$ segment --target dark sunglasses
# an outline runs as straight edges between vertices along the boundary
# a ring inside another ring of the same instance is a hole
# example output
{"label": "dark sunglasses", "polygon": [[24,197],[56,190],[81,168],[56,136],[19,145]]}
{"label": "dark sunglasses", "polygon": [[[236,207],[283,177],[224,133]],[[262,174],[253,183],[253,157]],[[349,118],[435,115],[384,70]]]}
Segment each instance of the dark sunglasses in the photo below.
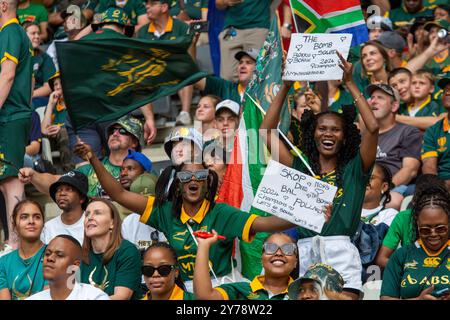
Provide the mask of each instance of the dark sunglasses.
{"label": "dark sunglasses", "polygon": [[111,135],[118,131],[120,135],[129,135],[129,132],[125,129],[121,127],[119,128],[116,127],[108,129],[108,135]]}
{"label": "dark sunglasses", "polygon": [[431,227],[418,227],[419,233],[422,235],[427,236],[432,234],[433,231],[433,229],[436,234],[443,234],[447,233],[449,229],[447,225],[437,225],[439,226]]}
{"label": "dark sunglasses", "polygon": [[273,255],[280,249],[283,254],[287,256],[290,256],[295,254],[297,250],[297,245],[293,243],[287,243],[280,246],[274,243],[264,243],[263,247],[264,253],[269,255]]}
{"label": "dark sunglasses", "polygon": [[162,265],[158,267],[149,266],[147,265],[143,265],[141,269],[143,275],[148,277],[152,277],[155,271],[158,271],[158,274],[163,277],[167,277],[171,272],[171,271],[175,269],[175,265]]}
{"label": "dark sunglasses", "polygon": [[181,171],[177,173],[177,177],[181,182],[185,183],[191,181],[192,177],[195,177],[197,181],[207,180],[209,174],[209,170],[207,169],[203,170],[200,170],[195,172],[187,171]]}

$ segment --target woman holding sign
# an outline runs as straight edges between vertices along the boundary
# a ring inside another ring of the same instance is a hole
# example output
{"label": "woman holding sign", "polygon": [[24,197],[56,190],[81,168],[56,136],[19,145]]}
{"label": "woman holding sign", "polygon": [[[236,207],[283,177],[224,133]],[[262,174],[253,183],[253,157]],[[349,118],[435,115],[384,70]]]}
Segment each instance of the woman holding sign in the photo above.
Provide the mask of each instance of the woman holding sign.
{"label": "woman holding sign", "polygon": [[361,216],[361,210],[367,185],[375,159],[378,139],[378,126],[375,118],[369,106],[353,80],[352,75],[352,64],[348,62],[338,53],[344,73],[344,82],[352,96],[366,128],[362,138],[353,122],[355,112],[344,106],[342,114],[330,111],[323,112],[315,115],[310,111],[306,110],[301,120],[301,132],[302,136],[301,149],[307,160],[293,156],[285,145],[279,138],[276,129],[278,124],[283,103],[292,84],[291,82],[285,82],[269,108],[260,128],[262,130],[271,130],[270,134],[262,133],[268,147],[272,154],[278,153],[280,163],[306,173],[310,167],[315,174],[315,178],[339,187],[333,201],[332,214],[329,222],[324,225],[320,234],[303,228],[298,228],[300,239],[298,243],[300,262],[300,277],[304,274],[311,264],[320,262],[328,264],[337,270],[343,277],[346,283],[344,292],[353,298],[357,299],[362,288],[361,277],[362,268],[358,251],[350,242],[350,238],[356,232]]}
{"label": "woman holding sign", "polygon": [[[194,231],[210,231],[214,229],[226,238],[212,248],[210,256],[212,264],[212,271],[215,278],[215,284],[223,283],[229,279],[234,282],[236,279],[232,262],[232,250],[234,238],[237,237],[249,243],[257,232],[268,232],[281,231],[293,227],[294,225],[275,216],[261,217],[241,211],[224,203],[215,203],[218,181],[217,174],[213,171],[208,170],[206,164],[190,163],[184,163],[175,167],[175,178],[170,188],[168,198],[157,192],[158,197],[144,196],[125,190],[120,183],[109,174],[87,144],[80,142],[75,146],[75,153],[83,158],[88,158],[93,167],[102,186],[109,196],[123,206],[141,215],[141,221],[156,228],[165,234],[169,242],[176,251],[180,268],[180,273],[188,291],[192,291],[192,283],[197,247],[197,242],[194,235]],[[169,180],[171,175],[162,175],[158,184],[166,185],[164,180]]]}

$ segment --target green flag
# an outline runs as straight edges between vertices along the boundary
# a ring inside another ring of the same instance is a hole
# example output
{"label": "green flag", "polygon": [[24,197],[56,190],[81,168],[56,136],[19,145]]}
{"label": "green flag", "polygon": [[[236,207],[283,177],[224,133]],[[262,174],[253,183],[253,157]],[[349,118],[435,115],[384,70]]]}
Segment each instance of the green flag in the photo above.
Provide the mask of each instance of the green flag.
{"label": "green flag", "polygon": [[70,117],[75,128],[80,128],[97,121],[104,121],[113,120],[161,97],[176,93],[180,89],[205,77],[206,73],[200,72],[196,64],[186,51],[191,43],[192,37],[187,35],[176,40],[151,41],[129,38],[119,34],[110,33],[110,36],[93,39],[64,42],[56,42],[56,47],[61,76],[64,97]]}

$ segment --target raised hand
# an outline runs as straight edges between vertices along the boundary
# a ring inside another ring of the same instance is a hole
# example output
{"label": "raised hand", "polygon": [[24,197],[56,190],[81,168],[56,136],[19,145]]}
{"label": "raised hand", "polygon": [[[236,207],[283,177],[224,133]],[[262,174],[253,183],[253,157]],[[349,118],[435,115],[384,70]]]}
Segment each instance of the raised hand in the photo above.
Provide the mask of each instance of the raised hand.
{"label": "raised hand", "polygon": [[352,75],[353,71],[353,64],[344,59],[340,52],[339,53],[336,49],[336,54],[337,54],[339,58],[341,63],[340,62],[339,66],[344,72],[343,77],[343,81],[346,83],[353,82],[353,77]]}

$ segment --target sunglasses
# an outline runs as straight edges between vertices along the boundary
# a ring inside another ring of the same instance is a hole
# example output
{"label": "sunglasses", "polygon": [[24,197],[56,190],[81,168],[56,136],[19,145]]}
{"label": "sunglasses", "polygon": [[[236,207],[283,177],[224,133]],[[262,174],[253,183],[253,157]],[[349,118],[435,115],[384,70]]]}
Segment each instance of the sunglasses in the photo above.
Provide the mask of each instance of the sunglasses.
{"label": "sunglasses", "polygon": [[439,226],[431,227],[418,227],[419,233],[422,235],[427,236],[431,235],[433,231],[437,234],[443,234],[447,233],[449,229],[448,225],[437,225]]}
{"label": "sunglasses", "polygon": [[192,180],[192,177],[195,177],[197,181],[207,180],[209,174],[209,170],[207,169],[203,170],[200,170],[195,172],[187,171],[181,171],[177,173],[177,177],[180,181],[184,183],[188,182]]}
{"label": "sunglasses", "polygon": [[283,254],[287,256],[289,256],[294,255],[297,251],[297,245],[293,243],[287,243],[280,246],[274,243],[264,243],[263,248],[265,254],[269,255],[273,255],[280,249]]}
{"label": "sunglasses", "polygon": [[125,129],[121,127],[119,128],[116,127],[108,129],[108,135],[111,135],[118,131],[120,135],[129,135],[129,132]]}
{"label": "sunglasses", "polygon": [[167,277],[171,272],[173,270],[176,268],[175,265],[162,265],[158,267],[148,266],[150,265],[144,265],[141,270],[143,275],[147,277],[152,277],[155,271],[158,271],[158,274],[163,277]]}

